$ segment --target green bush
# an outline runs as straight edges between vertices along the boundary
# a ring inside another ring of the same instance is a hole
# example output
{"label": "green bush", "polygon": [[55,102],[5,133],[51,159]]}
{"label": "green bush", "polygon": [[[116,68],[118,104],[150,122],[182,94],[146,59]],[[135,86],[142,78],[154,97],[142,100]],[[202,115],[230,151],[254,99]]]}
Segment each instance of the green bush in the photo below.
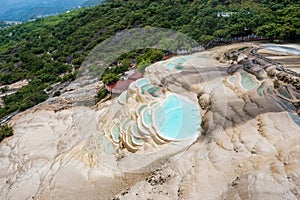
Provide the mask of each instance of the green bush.
{"label": "green bush", "polygon": [[4,86],[6,87],[2,87],[0,90],[0,92],[4,93],[8,91],[8,86]]}
{"label": "green bush", "polygon": [[7,137],[9,137],[13,135],[13,129],[7,125],[0,125],[0,142]]}
{"label": "green bush", "polygon": [[72,81],[76,79],[77,74],[75,73],[70,73],[68,74],[67,74],[63,77],[61,81],[63,82]]}
{"label": "green bush", "polygon": [[53,95],[54,97],[62,95],[61,94],[61,92],[59,91],[55,91]]}
{"label": "green bush", "polygon": [[120,76],[116,74],[112,73],[106,73],[102,78],[103,83],[108,84],[113,83],[119,80],[120,78]]}
{"label": "green bush", "polygon": [[97,95],[99,101],[103,99],[105,96],[106,98],[106,96],[109,92],[109,91],[105,89],[101,89],[98,93],[98,97]]}

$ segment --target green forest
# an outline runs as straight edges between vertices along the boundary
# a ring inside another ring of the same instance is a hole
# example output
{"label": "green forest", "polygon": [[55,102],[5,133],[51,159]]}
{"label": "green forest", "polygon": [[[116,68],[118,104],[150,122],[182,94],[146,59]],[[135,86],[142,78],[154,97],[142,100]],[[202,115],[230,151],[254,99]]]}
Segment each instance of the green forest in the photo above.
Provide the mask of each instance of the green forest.
{"label": "green forest", "polygon": [[[10,84],[25,79],[29,79],[29,84],[14,94],[3,98],[5,107],[0,108],[0,119],[15,111],[23,111],[47,99],[48,95],[45,91],[55,83],[70,81],[76,79],[76,71],[90,51],[98,44],[121,30],[148,26],[165,28],[175,30],[185,34],[202,44],[218,37],[228,38],[255,34],[273,39],[297,42],[300,38],[300,4],[298,0],[278,0],[274,1],[266,0],[163,0],[156,1],[144,0],[115,0],[94,7],[84,8],[67,13],[40,19],[14,26],[0,29],[0,86]],[[143,55],[137,53],[139,63],[150,63],[162,56],[159,50],[150,52],[146,50]],[[124,67],[115,71],[109,71],[107,76],[108,82],[116,78],[111,76],[126,71]],[[231,13],[228,17],[219,16],[222,12]],[[158,56],[150,60],[147,56],[151,57],[153,53]],[[126,63],[126,56],[121,59]],[[58,90],[55,95],[59,95]]]}

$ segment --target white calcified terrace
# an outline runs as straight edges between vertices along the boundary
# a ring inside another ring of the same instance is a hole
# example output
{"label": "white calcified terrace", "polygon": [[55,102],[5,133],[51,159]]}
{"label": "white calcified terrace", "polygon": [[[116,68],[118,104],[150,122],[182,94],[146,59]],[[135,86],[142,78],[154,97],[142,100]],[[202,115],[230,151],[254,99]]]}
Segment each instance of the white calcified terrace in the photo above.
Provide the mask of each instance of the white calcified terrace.
{"label": "white calcified terrace", "polygon": [[[144,78],[132,83],[129,87],[129,90],[122,93],[117,100],[117,103],[122,105],[116,113],[113,121],[107,121],[104,125],[104,127],[109,127],[104,129],[105,135],[113,141],[117,146],[125,146],[126,149],[131,152],[137,152],[140,146],[141,146],[151,138],[154,145],[159,144],[161,145],[173,141],[187,139],[195,140],[195,136],[200,135],[200,128],[201,118],[199,115],[199,107],[197,101],[192,101],[178,94],[174,94],[170,92],[163,93],[161,88],[155,86],[150,83],[149,79]],[[190,127],[188,131],[187,126]]]}

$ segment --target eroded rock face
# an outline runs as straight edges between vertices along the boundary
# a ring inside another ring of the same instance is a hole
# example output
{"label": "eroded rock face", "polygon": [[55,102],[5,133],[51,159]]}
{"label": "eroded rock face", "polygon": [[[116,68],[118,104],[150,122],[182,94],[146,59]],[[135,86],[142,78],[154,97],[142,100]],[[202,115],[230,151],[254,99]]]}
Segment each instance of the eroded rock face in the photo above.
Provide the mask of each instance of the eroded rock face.
{"label": "eroded rock face", "polygon": [[[153,138],[143,140],[143,148],[133,154],[121,143],[116,143],[111,135],[106,131],[112,131],[116,120],[123,122],[118,113],[127,112],[126,116],[133,121],[137,108],[131,105],[146,102],[145,97],[128,92],[124,102],[122,97],[98,105],[92,108],[65,103],[61,109],[62,98],[68,100],[80,96],[76,102],[83,102],[82,95],[77,94],[76,88],[58,98],[15,116],[11,122],[15,132],[13,137],[5,139],[0,145],[0,199],[90,199],[226,199],[300,199],[300,119],[297,114],[299,98],[299,91],[291,84],[280,82],[278,88],[273,87],[273,78],[265,75],[263,80],[258,80],[255,75],[248,72],[239,67],[228,74],[228,64],[222,64],[213,59],[218,54],[243,48],[245,44],[217,48],[210,51],[172,59],[154,64],[147,68],[145,75],[153,85],[162,89],[156,95],[172,94],[184,96],[197,104],[197,96],[200,97],[200,105],[199,114],[202,120],[198,139],[191,144],[181,141],[161,144],[153,142]],[[127,130],[128,126],[124,123],[122,129]],[[278,73],[272,69],[269,75]],[[293,82],[293,77],[287,81]]]}
{"label": "eroded rock face", "polygon": [[210,104],[210,98],[209,94],[205,94],[201,95],[199,99],[199,103],[202,109],[207,109],[207,108]]}

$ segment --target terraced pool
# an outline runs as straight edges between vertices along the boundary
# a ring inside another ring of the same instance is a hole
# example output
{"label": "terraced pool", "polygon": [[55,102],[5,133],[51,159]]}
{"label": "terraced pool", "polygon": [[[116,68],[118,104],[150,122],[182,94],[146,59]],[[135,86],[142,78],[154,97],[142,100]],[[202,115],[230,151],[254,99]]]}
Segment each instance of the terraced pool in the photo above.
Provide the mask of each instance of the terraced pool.
{"label": "terraced pool", "polygon": [[153,125],[157,131],[160,136],[168,140],[179,140],[192,137],[199,134],[201,121],[197,106],[192,102],[176,95],[168,95],[167,99],[160,106],[153,110],[154,114],[152,115],[153,119]]}
{"label": "terraced pool", "polygon": [[[116,146],[121,143],[125,145],[125,148],[131,152],[135,152],[139,150],[142,145],[148,142],[151,137],[155,144],[164,144],[171,141],[176,141],[186,139],[195,139],[195,136],[199,135],[201,128],[200,129],[201,119],[198,103],[192,101],[186,97],[170,92],[162,93],[160,88],[150,83],[150,81],[146,78],[142,78],[130,84],[128,92],[123,92],[118,98],[119,105],[122,107],[124,114],[117,116],[110,126],[108,135],[112,142]],[[128,97],[132,99],[137,98],[136,102],[132,101],[128,101]],[[111,148],[109,145],[107,151],[111,152]]]}
{"label": "terraced pool", "polygon": [[145,78],[142,78],[138,80],[134,83],[139,87],[142,87],[143,85],[150,84],[149,80]]}
{"label": "terraced pool", "polygon": [[181,64],[185,63],[187,60],[186,59],[181,57],[182,58],[177,58],[175,61],[176,63]]}
{"label": "terraced pool", "polygon": [[233,85],[235,83],[236,77],[235,76],[231,76],[228,78],[228,82]]}
{"label": "terraced pool", "polygon": [[299,126],[300,126],[300,117],[295,113],[289,112],[289,116],[293,121],[294,122]]}
{"label": "terraced pool", "polygon": [[263,96],[263,91],[265,86],[265,82],[264,82],[257,88],[257,92],[259,96]]}
{"label": "terraced pool", "polygon": [[251,76],[246,73],[241,73],[241,77],[242,77],[241,83],[242,87],[246,90],[250,90],[254,89],[257,85],[256,83]]}
{"label": "terraced pool", "polygon": [[167,66],[167,68],[171,70],[175,68],[175,65],[172,63],[168,63]]}
{"label": "terraced pool", "polygon": [[287,88],[283,86],[278,89],[279,94],[288,99],[292,99],[292,97],[287,90]]}

